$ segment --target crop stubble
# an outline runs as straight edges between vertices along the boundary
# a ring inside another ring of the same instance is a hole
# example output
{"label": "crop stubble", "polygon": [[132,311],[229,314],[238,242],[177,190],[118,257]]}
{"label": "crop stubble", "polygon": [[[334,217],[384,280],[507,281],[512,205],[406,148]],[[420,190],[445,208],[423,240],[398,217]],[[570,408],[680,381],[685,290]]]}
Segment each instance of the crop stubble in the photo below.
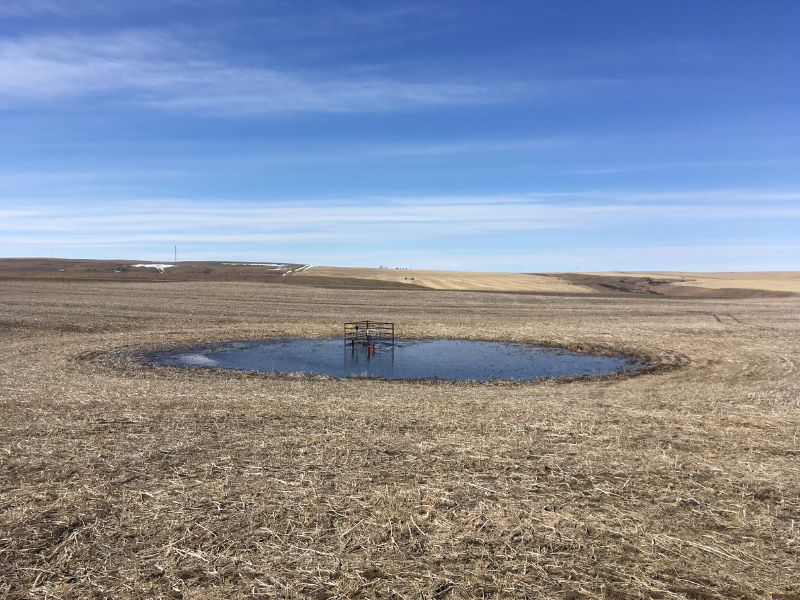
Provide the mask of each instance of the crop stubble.
{"label": "crop stubble", "polygon": [[[501,598],[800,598],[797,530],[800,526],[797,363],[800,359],[800,300],[795,298],[718,301],[545,297],[457,292],[357,291],[235,283],[151,284],[0,282],[0,595],[11,598],[80,597]],[[279,335],[338,335],[342,322],[358,318],[395,321],[402,335],[496,339],[635,351],[661,361],[665,369],[637,377],[563,383],[428,383],[242,374],[110,363],[102,353],[126,346]]]}

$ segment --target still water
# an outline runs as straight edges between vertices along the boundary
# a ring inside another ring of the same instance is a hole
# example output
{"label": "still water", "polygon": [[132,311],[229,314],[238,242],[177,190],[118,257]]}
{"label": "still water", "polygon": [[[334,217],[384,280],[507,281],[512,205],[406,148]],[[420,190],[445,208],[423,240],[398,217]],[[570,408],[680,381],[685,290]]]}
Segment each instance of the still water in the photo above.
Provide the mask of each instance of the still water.
{"label": "still water", "polygon": [[601,375],[646,367],[643,361],[631,357],[581,353],[516,343],[459,340],[453,339],[397,340],[394,346],[379,347],[373,352],[361,345],[351,346],[338,339],[283,338],[200,346],[190,349],[157,352],[143,358],[140,362],[158,365],[208,367],[269,372],[301,372],[309,374],[327,374],[337,378],[359,375],[389,379],[411,379],[424,378],[455,381],[504,379],[525,380],[547,377]]}

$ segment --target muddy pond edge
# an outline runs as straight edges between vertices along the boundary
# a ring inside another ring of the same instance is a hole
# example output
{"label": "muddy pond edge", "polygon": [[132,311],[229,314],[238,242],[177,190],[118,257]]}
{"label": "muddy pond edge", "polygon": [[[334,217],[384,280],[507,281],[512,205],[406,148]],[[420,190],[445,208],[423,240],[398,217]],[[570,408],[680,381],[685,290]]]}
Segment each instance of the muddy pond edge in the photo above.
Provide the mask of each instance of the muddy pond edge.
{"label": "muddy pond edge", "polygon": [[[457,381],[427,378],[391,379],[376,376],[352,375],[342,378],[330,375],[288,371],[272,372],[205,366],[186,366],[158,365],[136,362],[146,356],[157,352],[191,350],[199,347],[238,343],[254,343],[265,340],[287,338],[281,334],[250,339],[225,337],[216,339],[179,341],[167,343],[133,345],[81,353],[72,358],[78,363],[135,377],[146,373],[160,378],[170,373],[182,373],[204,378],[208,376],[219,378],[280,380],[339,381],[353,381],[358,380],[384,382],[390,384],[446,385],[467,387],[482,386],[536,386],[556,383],[560,384],[577,382],[612,381],[669,372],[687,367],[692,361],[688,356],[676,352],[648,350],[592,344],[572,343],[568,344],[539,340],[464,339],[464,341],[479,341],[505,343],[527,344],[549,349],[620,357],[642,361],[644,367],[600,375],[573,375],[550,377],[540,377],[529,380],[509,379],[471,380]],[[303,339],[335,339],[335,336],[309,336]],[[435,336],[416,336],[412,339],[443,339]]]}

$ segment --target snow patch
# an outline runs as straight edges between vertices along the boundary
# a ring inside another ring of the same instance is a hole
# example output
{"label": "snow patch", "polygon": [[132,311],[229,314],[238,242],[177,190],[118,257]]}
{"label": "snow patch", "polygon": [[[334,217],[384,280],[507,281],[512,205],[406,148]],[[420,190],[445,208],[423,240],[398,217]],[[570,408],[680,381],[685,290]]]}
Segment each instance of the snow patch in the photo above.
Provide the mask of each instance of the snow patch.
{"label": "snow patch", "polygon": [[288,265],[284,264],[264,263],[232,263],[224,262],[220,264],[226,265],[241,266],[258,266],[273,267],[273,269],[268,270],[279,270],[284,268]]}
{"label": "snow patch", "polygon": [[314,267],[314,265],[307,264],[309,265],[305,265],[298,268],[293,271],[292,270],[288,270],[282,275],[285,276],[290,275],[290,274],[299,272],[306,269]]}
{"label": "snow patch", "polygon": [[130,267],[142,267],[155,268],[159,272],[163,273],[164,269],[176,266],[172,264],[134,264]]}

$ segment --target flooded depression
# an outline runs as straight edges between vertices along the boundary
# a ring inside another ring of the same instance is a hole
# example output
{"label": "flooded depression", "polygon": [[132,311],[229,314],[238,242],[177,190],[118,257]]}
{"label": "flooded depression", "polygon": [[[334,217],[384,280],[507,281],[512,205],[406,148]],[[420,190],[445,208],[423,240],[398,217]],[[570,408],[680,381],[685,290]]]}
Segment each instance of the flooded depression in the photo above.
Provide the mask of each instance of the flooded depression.
{"label": "flooded depression", "polygon": [[585,353],[518,343],[445,339],[411,339],[397,340],[394,345],[378,345],[373,349],[362,344],[350,345],[339,339],[282,338],[242,342],[232,342],[202,345],[187,349],[154,352],[138,361],[144,364],[219,368],[266,372],[300,372],[308,374],[326,374],[334,377],[365,376],[389,379],[414,379],[423,378],[454,381],[479,381],[503,379],[524,381],[552,377],[595,376],[639,369],[647,365],[643,360],[627,356]]}

